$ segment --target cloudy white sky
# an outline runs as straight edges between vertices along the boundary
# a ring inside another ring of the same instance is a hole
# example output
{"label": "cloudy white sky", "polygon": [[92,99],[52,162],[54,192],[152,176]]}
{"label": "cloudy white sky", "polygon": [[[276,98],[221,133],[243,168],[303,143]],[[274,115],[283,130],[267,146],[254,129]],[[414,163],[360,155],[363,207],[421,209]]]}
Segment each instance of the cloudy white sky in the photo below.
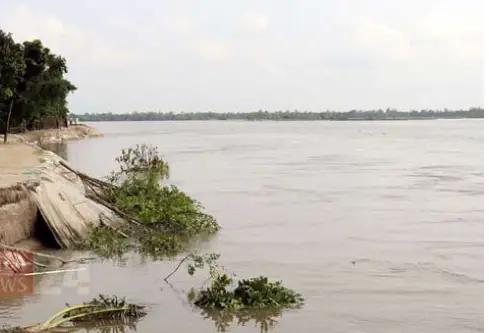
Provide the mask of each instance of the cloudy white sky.
{"label": "cloudy white sky", "polygon": [[464,108],[483,105],[483,0],[209,0],[205,1],[175,0],[104,1],[20,0],[1,0],[0,5],[0,28],[13,33],[17,40],[41,38],[48,47],[67,58],[70,71],[68,76],[79,89],[70,99],[71,110],[75,113],[111,111],[115,113],[150,110],[195,112],[212,110],[219,112],[289,109],[316,111],[397,107],[401,109],[442,108]]}

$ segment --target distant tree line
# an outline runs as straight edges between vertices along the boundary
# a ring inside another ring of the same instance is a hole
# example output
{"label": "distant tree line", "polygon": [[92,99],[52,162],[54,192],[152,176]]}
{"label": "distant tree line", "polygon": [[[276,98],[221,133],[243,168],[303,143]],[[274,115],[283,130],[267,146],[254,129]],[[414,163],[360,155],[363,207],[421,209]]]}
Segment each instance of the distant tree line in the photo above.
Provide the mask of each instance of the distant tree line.
{"label": "distant tree line", "polygon": [[48,116],[54,116],[60,119],[66,119],[69,112],[67,106],[67,97],[69,93],[75,91],[76,87],[64,77],[68,70],[65,57],[51,53],[49,48],[45,47],[40,40],[26,41],[19,43],[14,40],[11,34],[0,29],[0,127],[6,134],[9,127],[24,124],[27,129],[31,128],[37,122],[41,121]]}
{"label": "distant tree line", "polygon": [[483,108],[471,108],[468,110],[442,110],[400,111],[394,109],[362,111],[357,110],[353,110],[346,112],[335,112],[331,111],[319,112],[279,111],[272,112],[259,110],[261,111],[242,113],[230,113],[204,112],[200,113],[146,112],[135,112],[123,114],[103,113],[86,113],[82,115],[73,115],[81,121],[179,121],[202,120],[240,120],[259,121],[263,120],[282,121],[291,121],[295,120],[304,121],[316,121],[320,120],[341,121],[364,120],[397,120],[420,119],[449,119],[472,118],[484,118],[484,112]]}

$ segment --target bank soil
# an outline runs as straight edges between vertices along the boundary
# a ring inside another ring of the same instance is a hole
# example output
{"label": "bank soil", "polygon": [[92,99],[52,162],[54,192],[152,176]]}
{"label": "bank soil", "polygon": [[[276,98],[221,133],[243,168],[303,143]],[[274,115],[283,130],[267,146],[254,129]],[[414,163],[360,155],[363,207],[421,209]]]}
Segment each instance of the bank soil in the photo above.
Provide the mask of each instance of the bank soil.
{"label": "bank soil", "polygon": [[78,124],[76,125],[72,125],[68,127],[63,127],[59,129],[51,129],[30,131],[19,135],[25,141],[41,145],[45,143],[59,143],[70,140],[75,140],[87,138],[100,137],[104,135],[98,130],[94,128],[84,124]]}
{"label": "bank soil", "polygon": [[7,144],[0,143],[0,243],[10,245],[35,236],[41,236],[49,232],[45,225],[39,222],[41,218],[38,206],[29,193],[35,187],[39,187],[41,177],[46,176],[46,172],[53,170],[55,162],[59,162],[59,156],[38,147],[44,143],[56,143],[71,140],[102,136],[99,131],[86,125],[77,125],[66,128],[32,131],[20,134],[9,135]]}

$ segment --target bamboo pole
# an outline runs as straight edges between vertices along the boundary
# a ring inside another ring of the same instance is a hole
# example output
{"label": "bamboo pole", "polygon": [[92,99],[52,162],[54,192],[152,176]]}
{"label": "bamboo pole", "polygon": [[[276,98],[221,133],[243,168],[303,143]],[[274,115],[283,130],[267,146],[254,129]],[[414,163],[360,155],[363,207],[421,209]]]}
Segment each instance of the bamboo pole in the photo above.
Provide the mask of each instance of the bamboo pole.
{"label": "bamboo pole", "polygon": [[37,252],[32,251],[28,249],[23,248],[19,248],[3,244],[0,243],[0,248],[4,248],[5,249],[22,253],[27,253],[54,260],[60,261],[63,265],[74,262],[80,263],[84,263],[88,260],[93,260],[97,258],[93,257],[81,258],[78,259],[66,260],[62,258],[55,256]]}

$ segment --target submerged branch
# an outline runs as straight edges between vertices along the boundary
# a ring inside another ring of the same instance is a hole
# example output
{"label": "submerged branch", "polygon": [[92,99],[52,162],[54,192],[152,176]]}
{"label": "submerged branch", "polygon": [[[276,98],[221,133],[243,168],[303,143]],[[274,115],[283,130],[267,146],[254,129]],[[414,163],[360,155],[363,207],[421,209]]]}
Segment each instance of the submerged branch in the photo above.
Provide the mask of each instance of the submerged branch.
{"label": "submerged branch", "polygon": [[69,166],[68,164],[61,160],[59,163],[71,172],[75,174],[79,177],[84,181],[93,183],[101,187],[114,187],[114,185],[110,183],[91,177],[87,175],[86,174],[76,170]]}
{"label": "submerged branch", "polygon": [[112,225],[108,222],[104,220],[104,217],[107,218],[103,213],[100,213],[99,217],[100,223],[116,232],[125,238],[128,238],[129,236],[123,232]]}
{"label": "submerged branch", "polygon": [[139,226],[143,226],[143,223],[137,219],[123,212],[123,211],[96,195],[91,193],[87,193],[86,197],[104,206],[123,218],[127,221],[137,225]]}
{"label": "submerged branch", "polygon": [[177,271],[186,260],[192,256],[192,254],[189,254],[182,259],[180,261],[176,268],[164,278],[164,281],[168,283],[168,279]]}
{"label": "submerged branch", "polygon": [[[33,251],[25,248],[21,248],[15,247],[0,243],[0,248],[3,248],[12,251],[22,253],[27,253],[41,257],[61,262],[61,265],[63,265],[74,262],[79,263],[84,263],[89,260],[93,260],[97,258],[91,257],[66,260],[60,257]],[[48,266],[42,265],[42,267],[46,267]]]}

